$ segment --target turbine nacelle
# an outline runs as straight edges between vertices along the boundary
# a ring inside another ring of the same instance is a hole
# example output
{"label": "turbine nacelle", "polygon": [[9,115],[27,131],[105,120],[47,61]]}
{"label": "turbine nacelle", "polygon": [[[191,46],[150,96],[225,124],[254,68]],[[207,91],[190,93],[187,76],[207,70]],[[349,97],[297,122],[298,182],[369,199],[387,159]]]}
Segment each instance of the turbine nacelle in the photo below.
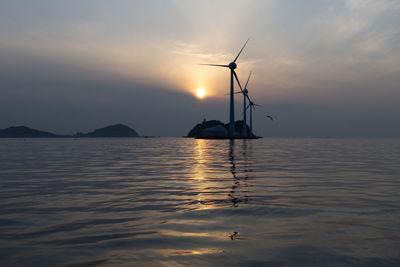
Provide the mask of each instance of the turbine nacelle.
{"label": "turbine nacelle", "polygon": [[247,95],[248,94],[248,90],[246,89],[244,89],[243,92],[243,94]]}
{"label": "turbine nacelle", "polygon": [[237,64],[235,62],[231,62],[228,66],[231,70],[233,70],[237,68]]}

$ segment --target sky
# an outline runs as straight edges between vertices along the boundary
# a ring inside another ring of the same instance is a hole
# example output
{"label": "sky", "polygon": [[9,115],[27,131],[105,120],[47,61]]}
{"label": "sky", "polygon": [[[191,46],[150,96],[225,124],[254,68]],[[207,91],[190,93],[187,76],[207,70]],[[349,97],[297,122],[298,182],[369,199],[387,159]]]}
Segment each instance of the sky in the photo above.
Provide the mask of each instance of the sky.
{"label": "sky", "polygon": [[[248,85],[250,99],[261,106],[254,111],[254,132],[265,137],[400,137],[400,0],[310,0],[300,1],[278,0],[232,0],[228,1],[160,0],[133,1],[123,0],[67,0],[0,0],[0,128],[21,125],[62,134],[85,132],[116,123],[129,125],[142,135],[171,136],[184,136],[196,124],[205,119],[229,120],[229,89],[230,75],[228,69],[198,65],[199,63],[226,64],[232,61],[246,40],[250,40],[237,61],[239,78],[244,85],[250,70],[253,74]],[[235,95],[235,119],[242,119],[242,97]],[[196,91],[201,88],[205,90],[205,98],[197,98]],[[265,118],[266,114],[272,115],[275,121]]]}

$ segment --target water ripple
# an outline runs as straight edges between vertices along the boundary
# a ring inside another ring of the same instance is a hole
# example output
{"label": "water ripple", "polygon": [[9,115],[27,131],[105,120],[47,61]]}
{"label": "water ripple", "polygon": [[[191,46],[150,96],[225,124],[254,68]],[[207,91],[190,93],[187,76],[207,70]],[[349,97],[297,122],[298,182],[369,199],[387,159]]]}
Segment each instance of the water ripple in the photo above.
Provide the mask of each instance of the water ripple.
{"label": "water ripple", "polygon": [[400,235],[400,140],[334,139],[271,139],[226,141],[176,138],[144,139],[101,139],[0,139],[0,266],[224,266],[400,266]]}

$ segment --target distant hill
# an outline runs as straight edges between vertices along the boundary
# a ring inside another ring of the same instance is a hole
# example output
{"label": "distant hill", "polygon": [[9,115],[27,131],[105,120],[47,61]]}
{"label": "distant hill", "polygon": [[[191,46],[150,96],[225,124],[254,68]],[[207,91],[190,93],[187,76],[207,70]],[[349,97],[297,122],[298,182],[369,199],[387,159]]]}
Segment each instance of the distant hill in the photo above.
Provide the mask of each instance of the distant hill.
{"label": "distant hill", "polygon": [[136,131],[129,127],[125,125],[121,124],[117,124],[109,126],[103,128],[97,129],[93,131],[86,134],[82,133],[78,133],[73,136],[76,137],[138,137],[139,135]]}
{"label": "distant hill", "polygon": [[14,126],[1,130],[0,131],[0,138],[24,138],[49,137],[63,137],[60,135],[55,134],[48,132],[42,131],[34,129],[24,126]]}
{"label": "distant hill", "polygon": [[0,138],[33,138],[40,137],[44,138],[61,137],[137,137],[139,136],[137,132],[131,128],[125,125],[121,124],[114,124],[116,125],[111,125],[103,128],[97,129],[91,132],[87,133],[77,133],[74,135],[59,135],[49,132],[42,131],[34,129],[24,126],[14,126],[1,130],[0,131]]}

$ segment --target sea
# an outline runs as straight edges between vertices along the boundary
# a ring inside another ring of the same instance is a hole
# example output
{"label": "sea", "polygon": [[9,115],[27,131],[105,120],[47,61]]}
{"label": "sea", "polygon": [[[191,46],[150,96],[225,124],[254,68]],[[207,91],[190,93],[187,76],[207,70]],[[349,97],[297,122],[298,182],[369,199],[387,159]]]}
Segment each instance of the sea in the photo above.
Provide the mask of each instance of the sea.
{"label": "sea", "polygon": [[184,138],[39,138],[35,139],[0,139],[0,266],[400,266],[400,139],[292,139],[264,138],[256,140],[203,140]]}

